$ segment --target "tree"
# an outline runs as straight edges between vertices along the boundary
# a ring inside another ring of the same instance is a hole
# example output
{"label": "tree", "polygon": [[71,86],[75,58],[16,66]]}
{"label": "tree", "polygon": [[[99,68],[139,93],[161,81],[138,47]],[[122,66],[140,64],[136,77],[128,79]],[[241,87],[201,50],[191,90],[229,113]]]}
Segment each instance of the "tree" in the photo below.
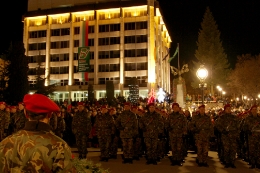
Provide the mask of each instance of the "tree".
{"label": "tree", "polygon": [[228,81],[228,85],[233,91],[237,92],[233,94],[246,95],[249,97],[254,98],[258,96],[260,89],[260,70],[259,72],[260,66],[260,55],[254,56],[249,55],[251,54],[245,54],[247,55],[238,56],[236,65],[234,71],[233,69],[228,77],[229,83]]}
{"label": "tree", "polygon": [[11,43],[10,47],[6,56],[6,60],[8,61],[7,70],[7,75],[8,81],[7,88],[5,94],[4,99],[8,104],[12,104],[15,105],[22,101],[25,94],[29,93],[28,76],[28,59],[26,55],[25,57],[25,51],[23,43],[19,41],[17,41]]}
{"label": "tree", "polygon": [[[197,49],[195,53],[195,56],[198,61],[198,62],[193,61],[194,65],[194,69],[195,67],[193,74],[196,74],[196,71],[202,63],[209,70],[208,77],[206,80],[207,84],[210,85],[211,89],[211,94],[214,94],[213,87],[214,85],[219,84],[225,84],[227,75],[229,72],[229,64],[228,62],[226,52],[225,54],[224,49],[222,46],[222,42],[220,39],[220,32],[216,23],[209,8],[210,7],[207,7],[201,24],[201,28],[199,31],[197,45]],[[198,87],[198,80],[196,80],[197,82],[194,86]]]}
{"label": "tree", "polygon": [[40,94],[44,94],[42,95],[48,96],[52,94],[55,90],[55,84],[50,84],[52,85],[45,86],[45,82],[46,78],[43,77],[45,73],[45,68],[42,68],[42,64],[38,58],[38,60],[36,70],[36,82],[33,88],[32,89],[37,91],[34,93]]}
{"label": "tree", "polygon": [[4,93],[6,92],[7,84],[7,65],[10,63],[6,60],[6,56],[5,55],[2,55],[1,59],[0,57],[0,100],[4,100]]}

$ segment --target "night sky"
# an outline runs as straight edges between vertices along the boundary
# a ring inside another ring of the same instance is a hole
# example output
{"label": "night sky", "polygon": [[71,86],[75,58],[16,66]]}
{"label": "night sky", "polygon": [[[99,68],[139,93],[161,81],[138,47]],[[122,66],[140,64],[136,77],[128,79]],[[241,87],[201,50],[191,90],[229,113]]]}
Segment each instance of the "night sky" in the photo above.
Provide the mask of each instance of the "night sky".
{"label": "night sky", "polygon": [[[249,53],[257,56],[260,52],[260,0],[244,0],[240,2],[233,0],[159,0],[163,15],[173,42],[172,41],[171,55],[173,54],[178,42],[180,46],[180,64],[187,63],[195,58],[194,55],[196,48],[196,42],[198,38],[198,34],[204,13],[208,5],[212,12],[221,34],[221,39],[223,43],[223,46],[230,62],[231,66],[233,67],[236,61],[237,55]],[[3,53],[8,47],[11,40],[22,40],[22,29],[23,25],[22,20],[22,14],[26,13],[27,5],[27,0],[17,0],[13,1],[5,1],[0,11],[2,23],[3,24],[0,28],[0,53]]]}

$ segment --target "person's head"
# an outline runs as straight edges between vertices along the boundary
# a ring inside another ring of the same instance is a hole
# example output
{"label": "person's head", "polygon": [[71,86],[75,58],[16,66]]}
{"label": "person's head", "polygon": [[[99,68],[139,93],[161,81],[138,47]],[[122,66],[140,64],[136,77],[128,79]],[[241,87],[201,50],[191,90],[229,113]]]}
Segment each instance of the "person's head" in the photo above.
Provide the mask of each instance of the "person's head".
{"label": "person's head", "polygon": [[199,113],[202,115],[206,114],[205,113],[205,105],[200,105],[199,108]]}
{"label": "person's head", "polygon": [[0,110],[4,110],[6,107],[6,103],[4,102],[0,102]]}
{"label": "person's head", "polygon": [[131,106],[130,102],[126,102],[125,104],[124,102],[124,110],[129,111],[131,107]]}
{"label": "person's head", "polygon": [[78,107],[78,111],[82,112],[83,111],[85,107],[84,108],[84,103],[82,102],[78,102],[77,106],[78,105],[77,109]]}
{"label": "person's head", "polygon": [[131,110],[133,113],[137,113],[137,108],[138,110],[137,106],[133,106],[132,105]]}
{"label": "person's head", "polygon": [[224,109],[225,113],[230,114],[231,112],[231,105],[230,104],[226,104],[224,107]]}
{"label": "person's head", "polygon": [[155,110],[155,105],[152,103],[151,102],[148,106],[149,112],[153,113]]}
{"label": "person's head", "polygon": [[15,113],[17,109],[17,107],[15,106],[11,106],[10,108],[10,112],[13,113]]}
{"label": "person's head", "polygon": [[187,110],[185,110],[184,113],[186,117],[189,117],[190,116],[190,112]]}
{"label": "person's head", "polygon": [[174,113],[179,112],[180,108],[179,110],[179,104],[177,103],[173,103],[172,106],[173,112],[176,112]]}
{"label": "person's head", "polygon": [[98,110],[94,109],[92,111],[92,116],[96,116],[97,115],[97,111]]}
{"label": "person's head", "polygon": [[257,115],[257,105],[253,105],[250,109],[251,114],[253,115]]}
{"label": "person's head", "polygon": [[108,109],[106,105],[103,105],[101,108],[101,113],[104,114],[108,112]]}
{"label": "person's head", "polygon": [[30,121],[42,121],[46,123],[48,123],[49,120],[53,112],[57,112],[60,110],[57,104],[53,101],[47,97],[41,94],[35,94],[29,95],[31,94],[26,94],[23,99],[23,102],[25,106],[24,112],[25,110],[25,115],[28,117]]}
{"label": "person's head", "polygon": [[113,106],[109,111],[110,116],[111,115],[115,115],[116,114],[116,110]]}
{"label": "person's head", "polygon": [[5,110],[6,112],[10,112],[10,106],[6,106]]}
{"label": "person's head", "polygon": [[19,102],[18,104],[18,108],[20,111],[24,110],[24,103],[23,102]]}

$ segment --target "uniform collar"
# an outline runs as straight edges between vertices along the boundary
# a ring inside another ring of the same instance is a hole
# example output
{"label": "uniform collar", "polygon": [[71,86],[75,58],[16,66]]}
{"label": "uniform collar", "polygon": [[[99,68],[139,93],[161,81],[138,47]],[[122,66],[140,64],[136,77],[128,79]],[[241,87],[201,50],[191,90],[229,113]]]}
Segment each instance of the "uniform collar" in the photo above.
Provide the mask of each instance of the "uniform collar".
{"label": "uniform collar", "polygon": [[25,126],[23,130],[32,131],[48,131],[48,132],[52,130],[51,126],[48,124],[42,122],[36,121],[29,121],[25,123]]}

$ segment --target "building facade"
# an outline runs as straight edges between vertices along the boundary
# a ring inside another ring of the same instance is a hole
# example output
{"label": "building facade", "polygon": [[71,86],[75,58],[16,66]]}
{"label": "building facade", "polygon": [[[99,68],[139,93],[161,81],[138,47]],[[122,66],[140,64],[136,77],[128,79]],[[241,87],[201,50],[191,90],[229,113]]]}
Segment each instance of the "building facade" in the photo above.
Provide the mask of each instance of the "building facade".
{"label": "building facade", "polygon": [[[36,67],[40,63],[45,69],[44,77],[46,78],[45,85],[55,84],[57,85],[54,99],[60,101],[67,99],[71,99],[74,101],[81,101],[87,98],[87,92],[88,84],[93,84],[95,96],[98,99],[106,96],[106,81],[113,81],[115,90],[115,96],[122,95],[129,96],[129,89],[128,85],[131,78],[135,77],[139,82],[139,95],[146,98],[151,88],[157,90],[158,86],[170,93],[170,66],[168,62],[168,49],[170,48],[171,38],[169,34],[160,11],[159,4],[156,0],[132,0],[126,1],[104,0],[100,1],[94,0],[28,0],[28,11],[24,16],[24,34],[23,39],[26,52],[25,53],[29,58],[29,77],[30,87],[35,84]],[[86,21],[88,24],[87,32],[88,45],[90,48],[90,70],[88,75],[89,80],[85,82],[82,72],[78,72],[78,47],[83,46],[83,26]]]}

